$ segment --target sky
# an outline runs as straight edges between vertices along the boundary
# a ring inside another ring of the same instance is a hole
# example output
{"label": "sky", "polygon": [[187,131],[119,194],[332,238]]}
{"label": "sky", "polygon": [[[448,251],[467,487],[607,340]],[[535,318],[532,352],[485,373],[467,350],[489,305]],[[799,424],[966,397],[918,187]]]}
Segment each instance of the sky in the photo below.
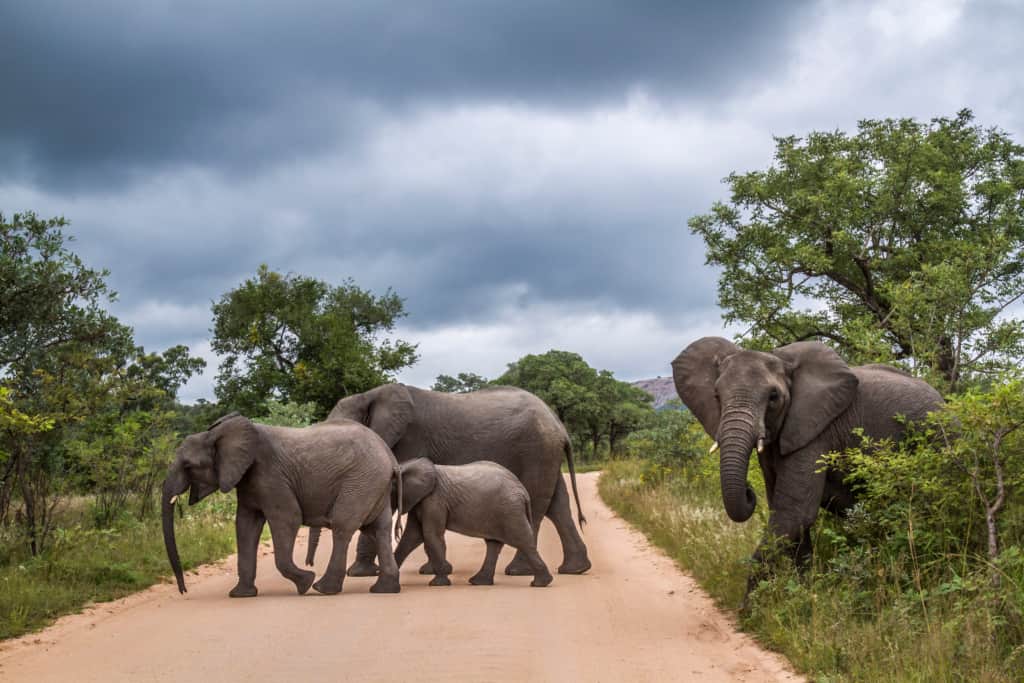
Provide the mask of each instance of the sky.
{"label": "sky", "polygon": [[628,380],[670,375],[670,360],[693,339],[710,334],[731,335],[716,304],[716,271],[704,264],[703,243],[687,229],[687,220],[728,196],[724,176],[770,166],[774,137],[855,127],[864,118],[950,116],[967,106],[984,126],[998,126],[1024,141],[1024,3],[1007,1],[723,2],[500,1],[375,2],[230,0],[215,2],[36,0],[0,6],[0,213],[35,212],[70,219],[75,251],[91,266],[107,268],[119,297],[112,309],[149,351],[185,343],[210,366],[181,390],[181,400],[212,399],[218,358],[210,351],[211,303],[255,273],[259,264],[340,284],[348,278],[378,294],[392,287],[407,303],[395,336],[418,344],[420,360],[397,379],[426,388],[439,373],[473,372],[492,378],[521,356],[554,348],[579,352],[590,364]]}

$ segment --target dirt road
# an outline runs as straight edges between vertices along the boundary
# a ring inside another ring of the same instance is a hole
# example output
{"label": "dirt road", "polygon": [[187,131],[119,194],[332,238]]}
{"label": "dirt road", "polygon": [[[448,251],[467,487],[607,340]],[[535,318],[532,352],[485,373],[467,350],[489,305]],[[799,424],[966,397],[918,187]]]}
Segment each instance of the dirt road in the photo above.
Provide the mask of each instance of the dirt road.
{"label": "dirt road", "polygon": [[[172,681],[179,680],[254,681],[758,681],[796,680],[782,661],[735,632],[692,581],[598,500],[595,473],[579,477],[584,510],[591,522],[584,530],[594,568],[585,576],[558,576],[548,589],[529,588],[530,577],[497,576],[494,587],[474,587],[465,582],[483,560],[484,542],[449,534],[449,557],[455,568],[452,587],[427,587],[428,578],[415,574],[423,554],[412,556],[402,571],[403,589],[400,595],[370,595],[371,578],[349,578],[341,596],[295,595],[292,584],[278,576],[268,549],[260,559],[257,599],[231,600],[226,595],[235,582],[234,559],[187,576],[190,591],[183,597],[170,584],[63,619],[52,628],[0,647],[0,681]],[[540,549],[553,570],[562,557],[554,529],[545,522]],[[317,568],[320,574],[329,553],[329,535],[325,533]],[[304,531],[295,557],[305,556]],[[512,556],[505,548],[499,568]]]}

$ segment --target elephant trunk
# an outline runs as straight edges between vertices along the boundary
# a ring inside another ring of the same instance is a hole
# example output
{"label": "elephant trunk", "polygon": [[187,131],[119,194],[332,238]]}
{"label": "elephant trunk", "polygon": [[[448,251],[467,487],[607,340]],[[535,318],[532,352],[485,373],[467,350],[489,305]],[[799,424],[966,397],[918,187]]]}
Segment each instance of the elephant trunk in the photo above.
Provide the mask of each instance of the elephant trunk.
{"label": "elephant trunk", "polygon": [[176,543],[174,523],[174,506],[176,497],[184,492],[188,487],[188,482],[180,468],[173,467],[164,481],[161,496],[163,536],[168,559],[175,575],[180,594],[186,592],[184,577]]}
{"label": "elephant trunk", "polygon": [[729,517],[736,522],[745,522],[751,517],[756,506],[756,495],[747,482],[747,477],[750,454],[755,445],[757,438],[754,426],[755,420],[753,413],[744,409],[736,409],[723,412],[719,430],[720,466],[720,481],[724,506]]}

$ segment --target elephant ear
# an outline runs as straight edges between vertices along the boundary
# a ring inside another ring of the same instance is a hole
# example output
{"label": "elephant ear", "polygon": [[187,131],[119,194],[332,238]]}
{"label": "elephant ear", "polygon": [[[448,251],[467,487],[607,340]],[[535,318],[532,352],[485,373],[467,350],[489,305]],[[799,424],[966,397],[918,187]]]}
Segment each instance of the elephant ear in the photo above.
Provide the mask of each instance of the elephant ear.
{"label": "elephant ear", "polygon": [[791,377],[790,404],[779,438],[780,452],[785,455],[805,446],[826,429],[828,425],[848,408],[856,395],[859,381],[847,364],[834,350],[822,343],[806,341],[794,343],[777,349],[772,353],[783,360]]}
{"label": "elephant ear", "polygon": [[433,492],[437,481],[437,475],[434,463],[425,458],[417,458],[400,465],[403,491],[402,500],[402,509],[407,512],[417,505],[428,495]]}
{"label": "elephant ear", "polygon": [[705,430],[713,439],[717,437],[720,415],[720,408],[715,392],[715,383],[718,377],[718,367],[719,361],[739,351],[739,347],[722,337],[704,337],[692,343],[672,361],[674,383],[679,397],[687,407],[697,418]]}
{"label": "elephant ear", "polygon": [[404,434],[413,416],[414,403],[410,392],[404,384],[388,384],[368,392],[374,395],[367,408],[366,424],[382,438],[392,450]]}
{"label": "elephant ear", "polygon": [[208,433],[213,445],[215,467],[217,472],[220,491],[226,493],[236,486],[255,461],[256,451],[264,445],[265,439],[250,420],[236,413],[224,417],[217,421]]}

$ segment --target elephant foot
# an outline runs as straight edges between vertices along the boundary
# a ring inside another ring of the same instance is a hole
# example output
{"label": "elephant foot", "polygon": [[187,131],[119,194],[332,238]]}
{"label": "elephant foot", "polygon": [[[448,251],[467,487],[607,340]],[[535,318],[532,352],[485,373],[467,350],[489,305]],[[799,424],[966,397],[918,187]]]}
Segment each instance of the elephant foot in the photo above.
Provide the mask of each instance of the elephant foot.
{"label": "elephant foot", "polygon": [[553,577],[549,574],[545,574],[536,576],[530,585],[533,587],[545,587],[551,584]]}
{"label": "elephant foot", "polygon": [[469,578],[469,583],[473,585],[493,585],[494,583],[493,575],[484,575],[479,573]]}
{"label": "elephant foot", "polygon": [[591,563],[587,557],[583,556],[582,558],[576,559],[567,559],[558,569],[558,573],[563,574],[582,574],[591,569]]}
{"label": "elephant foot", "polygon": [[258,591],[255,585],[247,586],[238,583],[229,593],[229,597],[234,598],[240,598],[257,597]]}
{"label": "elephant foot", "polygon": [[429,583],[430,586],[450,586],[451,582],[447,575],[436,575]]}
{"label": "elephant foot", "polygon": [[505,574],[511,576],[523,576],[532,575],[536,572],[527,560],[523,559],[521,561],[517,555],[505,568]]}
{"label": "elephant foot", "polygon": [[343,587],[343,578],[331,579],[325,575],[312,586],[317,592],[326,595],[334,595],[340,593]]}
{"label": "elephant foot", "polygon": [[366,561],[357,559],[347,570],[347,575],[351,577],[362,577],[377,576],[379,573],[379,567],[371,561]]}
{"label": "elephant foot", "polygon": [[[424,575],[434,575],[435,573],[432,564],[428,561],[419,568],[419,574]],[[444,573],[449,574],[453,572],[453,568],[450,562],[445,561],[444,566]]]}
{"label": "elephant foot", "polygon": [[370,593],[400,593],[401,589],[398,577],[397,576],[387,577],[382,575],[378,579],[370,588]]}
{"label": "elephant foot", "polygon": [[300,577],[300,578],[294,580],[298,594],[303,596],[310,589],[315,579],[315,573],[311,571],[302,571]]}

